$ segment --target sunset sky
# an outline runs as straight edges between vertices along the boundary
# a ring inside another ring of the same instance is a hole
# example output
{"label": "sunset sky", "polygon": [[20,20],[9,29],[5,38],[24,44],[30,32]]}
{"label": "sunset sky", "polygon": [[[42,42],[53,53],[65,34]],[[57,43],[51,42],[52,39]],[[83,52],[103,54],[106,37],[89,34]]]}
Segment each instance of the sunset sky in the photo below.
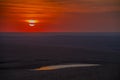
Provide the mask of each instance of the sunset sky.
{"label": "sunset sky", "polygon": [[118,0],[0,0],[0,21],[1,23],[0,28],[0,32],[120,32],[120,1]]}

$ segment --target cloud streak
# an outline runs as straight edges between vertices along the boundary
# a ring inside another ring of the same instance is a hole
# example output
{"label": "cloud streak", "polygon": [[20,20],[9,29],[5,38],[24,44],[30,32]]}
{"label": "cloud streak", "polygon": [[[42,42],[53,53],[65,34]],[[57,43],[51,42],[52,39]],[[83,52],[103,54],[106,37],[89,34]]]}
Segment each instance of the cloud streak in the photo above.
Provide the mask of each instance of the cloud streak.
{"label": "cloud streak", "polygon": [[[118,0],[0,0],[0,11],[1,9],[0,16],[0,21],[2,26],[5,26],[1,28],[4,32],[4,29],[7,29],[7,31],[11,30],[15,30],[17,28],[18,31],[21,28],[21,30],[25,29],[23,28],[17,26],[22,26],[26,27],[26,26],[23,21],[33,19],[42,21],[41,22],[39,26],[44,26],[47,28],[43,28],[46,30],[55,31],[94,31],[102,30],[100,31],[112,31],[114,27],[118,27],[119,23],[118,24],[120,9],[120,1]],[[47,27],[48,25],[50,27]],[[116,30],[115,28],[114,32]],[[84,29],[85,28],[87,29]]]}

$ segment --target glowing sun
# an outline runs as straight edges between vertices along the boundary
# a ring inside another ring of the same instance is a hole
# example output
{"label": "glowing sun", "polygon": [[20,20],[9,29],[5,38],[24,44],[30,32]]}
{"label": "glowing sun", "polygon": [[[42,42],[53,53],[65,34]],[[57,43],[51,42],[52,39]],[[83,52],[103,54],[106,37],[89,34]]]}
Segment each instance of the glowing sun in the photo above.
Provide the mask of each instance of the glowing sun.
{"label": "glowing sun", "polygon": [[25,21],[29,23],[29,27],[30,25],[31,27],[36,25],[36,23],[40,22],[38,20],[34,20],[30,19],[32,20],[27,20]]}

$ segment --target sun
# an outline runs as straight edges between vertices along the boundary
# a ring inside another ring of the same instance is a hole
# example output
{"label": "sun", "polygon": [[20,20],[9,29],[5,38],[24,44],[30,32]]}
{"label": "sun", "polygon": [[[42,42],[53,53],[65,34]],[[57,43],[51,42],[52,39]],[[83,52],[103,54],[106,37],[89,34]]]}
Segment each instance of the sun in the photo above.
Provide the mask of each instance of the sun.
{"label": "sun", "polygon": [[37,20],[29,19],[31,20],[26,20],[26,21],[29,25],[30,26],[32,27],[36,25],[36,23],[40,22]]}
{"label": "sun", "polygon": [[29,27],[30,26],[32,27],[36,25],[33,23],[29,23]]}

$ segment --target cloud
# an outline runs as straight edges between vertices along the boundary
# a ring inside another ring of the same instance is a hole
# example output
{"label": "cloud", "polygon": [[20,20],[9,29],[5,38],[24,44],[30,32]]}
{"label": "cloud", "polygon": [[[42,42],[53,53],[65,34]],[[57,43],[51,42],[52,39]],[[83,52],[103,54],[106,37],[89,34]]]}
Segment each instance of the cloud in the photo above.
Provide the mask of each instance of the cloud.
{"label": "cloud", "polygon": [[65,8],[67,8],[65,9],[71,12],[75,12],[73,11],[78,12],[101,12],[116,11],[120,11],[120,1],[116,0],[73,0],[75,1],[71,0],[72,1],[68,2],[68,5],[67,3]]}

